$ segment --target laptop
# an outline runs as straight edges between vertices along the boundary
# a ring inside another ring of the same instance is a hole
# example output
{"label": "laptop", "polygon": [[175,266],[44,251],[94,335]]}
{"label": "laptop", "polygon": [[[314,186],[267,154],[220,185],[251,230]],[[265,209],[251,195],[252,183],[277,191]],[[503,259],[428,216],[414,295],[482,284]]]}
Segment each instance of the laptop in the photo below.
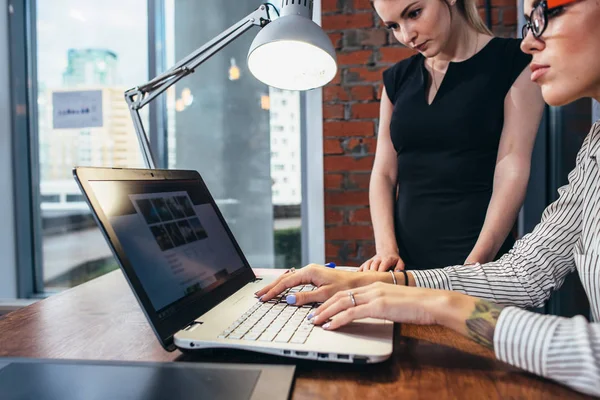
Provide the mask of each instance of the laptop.
{"label": "laptop", "polygon": [[[390,357],[393,346],[393,322],[374,319],[356,321],[337,331],[327,331],[308,322],[306,317],[317,305],[293,306],[285,302],[286,293],[268,302],[259,302],[253,294],[277,277],[257,277],[253,271],[199,173],[195,171],[175,170],[124,169],[79,167],[73,170],[74,176],[92,211],[94,216],[157,338],[166,350],[171,351],[177,348],[187,351],[199,349],[232,348],[297,358],[348,363],[378,363]],[[289,289],[293,292],[315,290],[311,284]]]}

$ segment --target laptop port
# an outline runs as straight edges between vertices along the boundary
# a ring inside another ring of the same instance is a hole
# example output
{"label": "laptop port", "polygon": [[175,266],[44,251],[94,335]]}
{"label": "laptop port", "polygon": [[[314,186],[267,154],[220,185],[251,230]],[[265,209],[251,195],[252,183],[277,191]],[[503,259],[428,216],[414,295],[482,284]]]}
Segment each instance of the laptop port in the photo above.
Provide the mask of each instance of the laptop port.
{"label": "laptop port", "polygon": [[338,354],[337,357],[337,359],[344,360],[349,360],[349,355],[343,354]]}
{"label": "laptop port", "polygon": [[328,359],[329,358],[329,354],[325,353],[318,353],[318,358],[324,359]]}
{"label": "laptop port", "polygon": [[295,351],[295,354],[299,356],[308,356],[308,352],[306,351]]}
{"label": "laptop port", "polygon": [[289,350],[284,350],[283,353],[285,355],[290,355],[291,353],[291,351]]}
{"label": "laptop port", "polygon": [[368,358],[363,356],[354,356],[353,359],[353,363],[361,364],[365,364],[368,362]]}

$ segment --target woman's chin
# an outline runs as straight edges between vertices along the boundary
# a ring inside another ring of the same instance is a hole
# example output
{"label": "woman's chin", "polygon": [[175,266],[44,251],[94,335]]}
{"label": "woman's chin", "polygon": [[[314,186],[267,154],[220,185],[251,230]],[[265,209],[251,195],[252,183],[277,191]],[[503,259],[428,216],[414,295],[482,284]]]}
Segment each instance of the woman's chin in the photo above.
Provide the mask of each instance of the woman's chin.
{"label": "woman's chin", "polygon": [[542,94],[545,102],[551,106],[562,106],[572,102],[584,96],[574,91],[565,90],[565,86],[559,85],[543,84],[541,87]]}

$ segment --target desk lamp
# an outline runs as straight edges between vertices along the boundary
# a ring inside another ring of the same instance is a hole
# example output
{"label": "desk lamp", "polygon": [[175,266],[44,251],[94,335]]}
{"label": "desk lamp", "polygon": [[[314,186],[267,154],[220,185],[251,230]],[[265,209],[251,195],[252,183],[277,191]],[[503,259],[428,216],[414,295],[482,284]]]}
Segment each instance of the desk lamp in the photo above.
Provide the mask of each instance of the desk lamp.
{"label": "desk lamp", "polygon": [[[261,28],[250,47],[247,60],[249,69],[256,78],[267,85],[286,90],[307,90],[320,87],[331,81],[337,73],[335,50],[328,37],[317,24],[312,21],[313,0],[282,0],[280,13],[272,3],[263,3],[254,11],[210,41],[190,54],[168,70],[146,83],[126,91],[125,98],[128,105],[146,166],[151,169],[156,168],[155,160],[152,154],[149,142],[138,111],[182,78],[194,72],[196,68],[255,25]],[[271,11],[275,12],[277,18],[271,18]]]}

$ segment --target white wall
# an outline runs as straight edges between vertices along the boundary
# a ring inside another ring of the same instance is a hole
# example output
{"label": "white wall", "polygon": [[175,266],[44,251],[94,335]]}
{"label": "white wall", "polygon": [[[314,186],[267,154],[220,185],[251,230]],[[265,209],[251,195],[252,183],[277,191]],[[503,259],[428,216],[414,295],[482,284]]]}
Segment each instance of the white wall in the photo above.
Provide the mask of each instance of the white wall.
{"label": "white wall", "polygon": [[0,0],[0,60],[4,60],[0,65],[0,298],[16,298],[17,292],[15,239],[14,214],[14,195],[12,165],[11,116],[9,73],[9,50],[8,27],[8,0]]}

